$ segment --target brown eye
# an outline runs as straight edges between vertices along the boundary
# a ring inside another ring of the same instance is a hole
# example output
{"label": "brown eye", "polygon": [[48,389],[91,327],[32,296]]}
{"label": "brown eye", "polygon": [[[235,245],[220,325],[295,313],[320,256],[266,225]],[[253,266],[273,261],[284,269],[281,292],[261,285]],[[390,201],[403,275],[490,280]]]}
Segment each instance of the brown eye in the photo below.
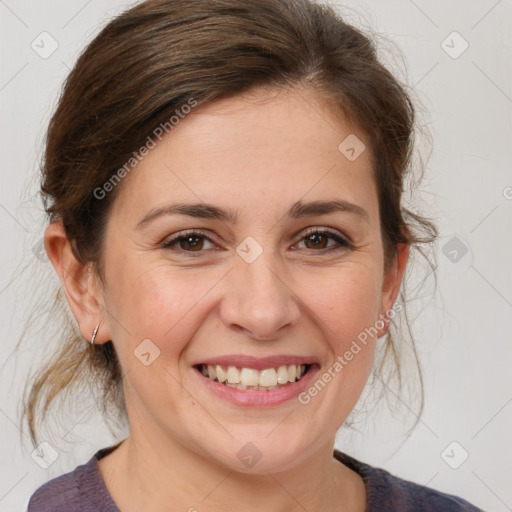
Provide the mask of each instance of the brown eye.
{"label": "brown eye", "polygon": [[[314,233],[304,238],[305,242],[307,248],[318,248],[322,249],[327,247],[329,237],[322,233]],[[307,246],[310,242],[311,246]]]}
{"label": "brown eye", "polygon": [[204,243],[204,237],[196,236],[186,236],[188,237],[183,237],[177,240],[178,243],[181,249],[194,251],[199,250],[203,247]]}
{"label": "brown eye", "polygon": [[[316,249],[320,251],[326,249],[331,249],[333,250],[350,248],[351,244],[342,237],[335,233],[328,231],[314,230],[309,232],[301,239],[299,243],[304,242],[306,249]],[[329,240],[334,240],[336,243],[329,245]]]}
{"label": "brown eye", "polygon": [[213,242],[203,234],[199,232],[190,232],[188,233],[176,236],[162,244],[162,248],[186,252],[202,252],[205,247],[205,243],[209,243],[214,246]]}

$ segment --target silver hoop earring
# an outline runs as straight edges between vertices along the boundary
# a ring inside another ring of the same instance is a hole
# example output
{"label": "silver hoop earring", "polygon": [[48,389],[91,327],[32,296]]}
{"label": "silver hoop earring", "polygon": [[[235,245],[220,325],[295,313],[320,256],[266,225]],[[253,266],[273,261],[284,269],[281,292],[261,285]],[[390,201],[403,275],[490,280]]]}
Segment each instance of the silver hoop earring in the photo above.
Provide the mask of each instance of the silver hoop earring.
{"label": "silver hoop earring", "polygon": [[94,344],[94,341],[98,331],[99,327],[100,324],[98,324],[94,330],[93,333],[91,341],[88,343],[93,344]]}

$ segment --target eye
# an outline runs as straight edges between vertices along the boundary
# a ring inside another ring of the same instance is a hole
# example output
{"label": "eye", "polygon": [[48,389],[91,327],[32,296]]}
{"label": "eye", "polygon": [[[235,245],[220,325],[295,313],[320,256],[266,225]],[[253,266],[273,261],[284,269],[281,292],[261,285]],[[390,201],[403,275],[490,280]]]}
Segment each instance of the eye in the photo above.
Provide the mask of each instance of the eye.
{"label": "eye", "polygon": [[[320,252],[324,250],[333,250],[348,249],[352,247],[350,242],[337,233],[329,230],[316,228],[312,228],[305,233],[303,237],[299,242],[299,244],[304,242],[306,250],[312,248]],[[333,240],[337,243],[329,245],[329,240]]]}
{"label": "eye", "polygon": [[[200,252],[204,247],[206,241],[213,245],[214,245],[210,238],[209,238],[201,232],[197,231],[189,231],[181,234],[170,239],[162,244],[162,248],[176,250],[181,250],[185,252]],[[178,249],[176,249],[175,245],[179,245]]]}
{"label": "eye", "polygon": [[[304,243],[306,249],[311,249],[317,252],[342,250],[346,250],[352,248],[352,244],[338,233],[326,229],[312,228],[305,233],[298,244]],[[200,231],[191,230],[191,231],[181,233],[173,237],[162,244],[162,248],[187,253],[191,256],[193,255],[189,253],[199,253],[206,249],[215,249],[215,244],[210,238]],[[329,241],[334,241],[335,243],[329,245]],[[207,246],[211,243],[211,247]]]}

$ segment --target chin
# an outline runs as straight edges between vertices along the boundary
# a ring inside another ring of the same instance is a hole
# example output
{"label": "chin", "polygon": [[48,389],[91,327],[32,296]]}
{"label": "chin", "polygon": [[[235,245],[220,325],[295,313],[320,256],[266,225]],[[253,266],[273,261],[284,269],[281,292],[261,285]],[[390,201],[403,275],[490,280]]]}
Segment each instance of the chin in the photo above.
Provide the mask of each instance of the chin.
{"label": "chin", "polygon": [[265,434],[251,426],[244,430],[240,428],[238,434],[232,438],[227,435],[215,446],[209,445],[203,448],[212,462],[240,473],[253,474],[265,474],[269,472],[275,472],[284,471],[292,468],[314,448],[310,437],[302,437],[298,432],[295,438],[283,430],[280,435],[270,429],[266,429]]}

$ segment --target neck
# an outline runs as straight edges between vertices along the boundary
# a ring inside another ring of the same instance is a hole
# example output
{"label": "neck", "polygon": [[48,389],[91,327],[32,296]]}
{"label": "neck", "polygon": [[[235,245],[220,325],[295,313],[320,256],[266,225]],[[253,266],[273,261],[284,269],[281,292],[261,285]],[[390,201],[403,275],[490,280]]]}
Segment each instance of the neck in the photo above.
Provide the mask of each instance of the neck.
{"label": "neck", "polygon": [[238,472],[217,464],[177,443],[169,443],[169,437],[160,436],[132,430],[132,434],[113,452],[99,461],[100,471],[115,502],[122,511],[141,510],[168,511],[171,503],[175,510],[210,512],[232,510],[280,512],[291,512],[309,510],[363,512],[365,508],[366,492],[361,477],[333,457],[333,441],[324,445],[321,450],[291,469],[278,472],[264,472],[260,474]]}

